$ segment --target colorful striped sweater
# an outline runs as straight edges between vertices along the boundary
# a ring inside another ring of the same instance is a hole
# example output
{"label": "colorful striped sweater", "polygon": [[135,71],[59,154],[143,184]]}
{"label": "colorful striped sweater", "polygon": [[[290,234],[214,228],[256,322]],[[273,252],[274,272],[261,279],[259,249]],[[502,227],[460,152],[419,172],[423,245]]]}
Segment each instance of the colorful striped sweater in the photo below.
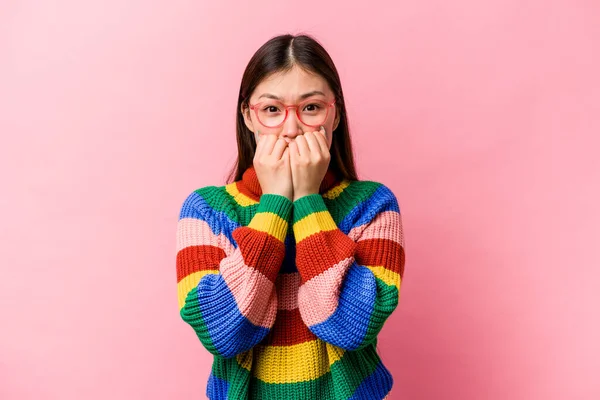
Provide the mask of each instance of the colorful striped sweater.
{"label": "colorful striped sweater", "polygon": [[201,343],[214,356],[206,390],[207,397],[212,400],[238,399],[333,400],[359,399],[378,400],[385,398],[393,386],[392,375],[382,362],[376,349],[377,336],[388,317],[397,307],[405,260],[401,215],[397,199],[388,187],[378,182],[339,180],[330,169],[323,180],[318,194],[307,195],[292,202],[284,196],[262,193],[254,167],[249,167],[240,180],[223,186],[208,186],[195,190],[183,202],[177,226],[177,247],[176,266],[180,316],[193,328]]}

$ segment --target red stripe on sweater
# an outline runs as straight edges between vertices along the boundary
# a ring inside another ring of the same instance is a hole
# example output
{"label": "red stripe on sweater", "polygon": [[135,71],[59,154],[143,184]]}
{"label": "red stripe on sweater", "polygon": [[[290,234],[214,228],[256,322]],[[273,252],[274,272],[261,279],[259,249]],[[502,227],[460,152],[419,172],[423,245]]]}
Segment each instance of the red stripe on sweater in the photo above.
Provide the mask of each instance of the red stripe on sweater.
{"label": "red stripe on sweater", "polygon": [[317,338],[308,328],[303,321],[298,308],[291,310],[279,309],[276,318],[274,325],[270,332],[263,340],[260,344],[275,346],[287,346],[294,345],[314,340]]}
{"label": "red stripe on sweater", "polygon": [[322,273],[336,264],[353,255],[356,243],[339,229],[324,231],[309,236],[297,243],[296,252],[296,264],[301,276],[303,283]]}
{"label": "red stripe on sweater", "polygon": [[198,245],[196,246],[189,246],[182,249],[177,253],[176,261],[177,279],[177,283],[189,275],[196,272],[205,270],[218,269],[219,264],[221,259],[225,257],[225,251],[219,247],[210,245]]}
{"label": "red stripe on sweater", "polygon": [[242,226],[235,229],[232,234],[233,238],[238,244],[242,254],[245,264],[260,271],[270,280],[274,283],[281,266],[285,253],[285,244],[271,234],[253,229],[245,226]]}
{"label": "red stripe on sweater", "polygon": [[405,260],[404,248],[397,242],[392,240],[375,238],[362,240],[357,242],[357,246],[355,254],[355,260],[359,265],[378,266],[382,266],[387,269],[400,274],[401,279],[403,277]]}
{"label": "red stripe on sweater", "polygon": [[240,181],[236,182],[235,182],[237,190],[251,199],[256,201],[260,201],[260,197],[258,196],[250,190]]}

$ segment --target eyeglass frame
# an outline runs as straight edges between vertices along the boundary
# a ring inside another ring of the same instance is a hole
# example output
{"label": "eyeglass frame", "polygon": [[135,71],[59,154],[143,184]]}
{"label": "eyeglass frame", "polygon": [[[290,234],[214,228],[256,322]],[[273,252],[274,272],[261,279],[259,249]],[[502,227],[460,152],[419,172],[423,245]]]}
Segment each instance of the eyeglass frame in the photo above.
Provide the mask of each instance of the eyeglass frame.
{"label": "eyeglass frame", "polygon": [[337,99],[330,102],[318,99],[308,99],[298,103],[290,105],[286,104],[279,100],[273,99],[279,103],[284,106],[286,113],[282,122],[275,126],[268,126],[263,123],[260,119],[258,115],[257,107],[267,102],[267,101],[260,102],[253,104],[247,103],[250,109],[254,110],[257,119],[260,124],[267,128],[277,128],[284,124],[289,114],[289,108],[296,108],[295,112],[298,119],[304,124],[308,126],[315,127],[320,125],[323,123],[314,125],[304,123],[300,117],[298,111],[300,106],[310,102],[315,101],[323,103],[327,105],[327,109],[325,117],[323,122],[327,120],[329,113],[330,108],[334,105]]}

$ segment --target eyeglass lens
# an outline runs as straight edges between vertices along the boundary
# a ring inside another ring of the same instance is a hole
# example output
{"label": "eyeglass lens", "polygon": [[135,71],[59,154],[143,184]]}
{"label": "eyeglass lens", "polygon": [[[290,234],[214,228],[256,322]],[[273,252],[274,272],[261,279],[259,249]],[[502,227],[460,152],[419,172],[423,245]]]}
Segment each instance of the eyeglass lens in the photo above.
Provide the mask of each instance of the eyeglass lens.
{"label": "eyeglass lens", "polygon": [[[256,110],[258,118],[262,124],[268,127],[274,127],[280,125],[284,120],[286,113],[285,106],[280,102],[276,100],[267,100],[261,104],[259,108]],[[328,111],[328,107],[326,103],[314,100],[302,104],[298,106],[298,112],[300,121],[307,125],[320,125],[325,121]],[[295,112],[295,109],[289,109],[290,113]]]}

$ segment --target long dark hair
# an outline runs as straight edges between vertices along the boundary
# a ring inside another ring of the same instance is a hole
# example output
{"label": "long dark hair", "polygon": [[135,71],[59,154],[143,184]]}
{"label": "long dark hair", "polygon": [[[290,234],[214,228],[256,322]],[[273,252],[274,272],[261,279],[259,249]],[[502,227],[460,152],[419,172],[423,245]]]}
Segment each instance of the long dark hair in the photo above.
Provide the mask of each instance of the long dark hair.
{"label": "long dark hair", "polygon": [[289,71],[295,66],[319,75],[326,80],[335,96],[336,102],[336,110],[340,119],[338,125],[332,134],[330,169],[339,177],[351,180],[358,180],[355,165],[348,125],[346,109],[339,75],[331,58],[321,44],[314,38],[309,35],[303,34],[298,35],[284,34],[273,37],[260,47],[251,58],[242,77],[236,109],[236,123],[238,156],[236,162],[229,175],[227,183],[240,180],[245,170],[252,165],[256,147],[256,143],[254,135],[247,127],[244,122],[244,117],[241,111],[242,105],[247,109],[250,96],[261,81],[274,73]]}

